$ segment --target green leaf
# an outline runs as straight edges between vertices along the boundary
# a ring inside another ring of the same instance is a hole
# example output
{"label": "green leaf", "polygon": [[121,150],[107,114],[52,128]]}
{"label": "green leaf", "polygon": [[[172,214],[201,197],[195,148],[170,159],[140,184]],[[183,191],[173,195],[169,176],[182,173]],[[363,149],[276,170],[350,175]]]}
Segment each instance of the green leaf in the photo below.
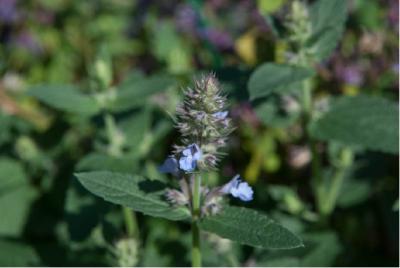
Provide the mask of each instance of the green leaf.
{"label": "green leaf", "polygon": [[257,5],[258,9],[262,15],[267,15],[275,12],[281,8],[285,3],[288,0],[277,0],[271,1],[257,0]]}
{"label": "green leaf", "polygon": [[137,168],[138,157],[135,155],[125,155],[118,157],[100,153],[90,153],[78,162],[76,169],[78,171],[95,171],[104,170],[120,172],[132,172]]}
{"label": "green leaf", "polygon": [[342,186],[337,200],[337,204],[339,207],[346,208],[352,206],[357,205],[365,201],[370,197],[373,192],[372,184],[365,180],[349,178],[346,178]]}
{"label": "green leaf", "polygon": [[1,239],[0,242],[0,266],[41,266],[40,258],[33,247],[16,241],[12,241]]}
{"label": "green leaf", "polygon": [[299,118],[300,114],[300,110],[296,111],[285,111],[281,98],[279,98],[274,94],[264,99],[261,104],[255,105],[254,110],[257,116],[265,125],[274,127],[283,128],[287,127],[291,125]]}
{"label": "green leaf", "polygon": [[41,101],[53,108],[66,112],[84,115],[89,116],[93,115],[99,112],[100,108],[97,103],[94,99],[80,92],[76,87],[69,85],[39,85],[32,88],[28,90],[29,95],[37,98]]}
{"label": "green leaf", "polygon": [[15,160],[8,158],[4,157],[0,158],[0,195],[5,191],[10,188],[14,188],[23,185],[27,183],[27,176],[21,164]]}
{"label": "green leaf", "polygon": [[339,97],[332,103],[330,109],[317,120],[310,125],[310,132],[313,137],[326,141],[335,141],[348,146],[360,146],[367,149],[391,153],[398,153],[398,132],[399,128],[398,121],[398,114],[399,112],[397,104],[383,98],[362,95],[354,97]]}
{"label": "green leaf", "polygon": [[336,47],[342,35],[347,17],[347,0],[320,0],[314,3],[310,11],[312,30],[312,36],[309,44],[315,49],[316,57],[320,60],[326,59]]}
{"label": "green leaf", "polygon": [[336,233],[328,231],[326,232],[316,232],[304,234],[305,244],[305,248],[310,251],[302,258],[300,266],[306,267],[325,266],[335,266],[335,260],[342,250],[342,247]]}
{"label": "green leaf", "polygon": [[4,192],[0,195],[0,209],[1,213],[0,226],[0,235],[5,235],[10,236],[17,237],[21,235],[24,229],[30,213],[30,209],[33,201],[37,196],[37,192],[33,188],[28,185],[24,185]]}
{"label": "green leaf", "polygon": [[94,194],[110,202],[132,208],[132,209],[154,217],[160,217],[172,220],[183,220],[189,217],[189,213],[186,208],[173,207],[162,199],[165,192],[165,185],[159,181],[145,179],[140,176],[104,171],[94,171],[92,172],[77,173],[75,175],[85,188]]}
{"label": "green leaf", "polygon": [[126,140],[126,144],[135,149],[135,150],[139,156],[141,148],[145,142],[144,141],[149,134],[152,120],[151,115],[151,109],[144,109],[139,111],[133,115],[119,122],[118,125],[123,132],[125,136]]}
{"label": "green leaf", "polygon": [[21,164],[14,160],[7,158],[0,158],[0,209],[1,213],[0,222],[0,235],[6,235],[12,237],[17,237],[22,234],[27,220],[29,216],[30,209],[32,202],[37,196],[37,192],[29,185],[27,176]]}
{"label": "green leaf", "polygon": [[302,241],[295,235],[288,230],[265,215],[261,214],[256,211],[247,208],[231,207],[228,206],[223,208],[222,212],[214,216],[207,217],[200,222],[200,228],[206,231],[215,233],[224,238],[230,239],[243,244],[271,249],[289,249],[303,246]]}
{"label": "green leaf", "polygon": [[250,97],[250,101],[261,97],[265,97],[275,92],[284,92],[293,89],[293,84],[294,84],[312,76],[315,73],[310,69],[306,69],[308,68],[294,66],[279,64],[270,63],[266,63],[257,68],[252,74],[248,82],[248,89]]}
{"label": "green leaf", "polygon": [[166,75],[154,75],[150,77],[141,77],[135,73],[132,77],[128,77],[117,89],[117,94],[116,99],[111,108],[115,112],[119,112],[138,107],[146,105],[146,99],[153,94],[165,90],[169,87],[175,84],[175,80],[173,77]]}
{"label": "green leaf", "polygon": [[67,223],[69,239],[73,241],[82,241],[89,238],[95,227],[98,226],[102,219],[104,219],[105,215],[111,208],[111,204],[94,196],[84,189],[82,185],[76,180],[71,180],[66,195],[64,210],[66,223]]}

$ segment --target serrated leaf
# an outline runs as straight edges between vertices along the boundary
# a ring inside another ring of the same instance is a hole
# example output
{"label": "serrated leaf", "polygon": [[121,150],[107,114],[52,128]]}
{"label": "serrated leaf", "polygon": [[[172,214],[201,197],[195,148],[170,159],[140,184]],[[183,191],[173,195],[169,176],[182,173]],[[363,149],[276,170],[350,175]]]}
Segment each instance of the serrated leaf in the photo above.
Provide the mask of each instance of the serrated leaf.
{"label": "serrated leaf", "polygon": [[258,67],[252,74],[249,80],[247,85],[250,97],[250,101],[258,98],[265,97],[275,92],[284,92],[292,89],[293,84],[294,84],[312,76],[314,74],[313,70],[302,67],[293,66],[281,64],[267,63]]}
{"label": "serrated leaf", "polygon": [[110,202],[132,208],[132,209],[154,217],[160,217],[172,220],[183,220],[189,217],[189,212],[184,208],[173,207],[162,198],[165,192],[165,186],[162,182],[149,180],[137,175],[133,175],[104,171],[94,171],[90,172],[76,173],[75,175],[85,188],[94,194]]}
{"label": "serrated leaf", "polygon": [[361,95],[354,97],[341,97],[336,99],[331,105],[330,109],[317,120],[310,125],[310,132],[313,137],[326,141],[336,141],[342,144],[350,146],[360,146],[367,149],[391,153],[398,153],[398,141],[399,121],[398,114],[399,112],[397,104],[383,98]]}
{"label": "serrated leaf", "polygon": [[203,219],[200,223],[200,228],[206,231],[212,232],[220,236],[243,244],[270,249],[289,249],[303,246],[302,241],[295,235],[288,230],[265,215],[251,209],[227,206],[223,208],[222,212],[214,216],[210,216]]}
{"label": "serrated leaf", "polygon": [[310,42],[310,44],[314,49],[317,58],[320,60],[326,59],[330,55],[337,45],[342,35],[347,17],[347,0],[319,0],[312,5],[310,12],[312,31],[312,36]]}
{"label": "serrated leaf", "polygon": [[53,108],[66,112],[84,115],[89,116],[93,115],[99,112],[100,108],[96,101],[91,97],[80,92],[76,87],[69,85],[40,85],[32,87],[28,90],[28,94],[36,98]]}

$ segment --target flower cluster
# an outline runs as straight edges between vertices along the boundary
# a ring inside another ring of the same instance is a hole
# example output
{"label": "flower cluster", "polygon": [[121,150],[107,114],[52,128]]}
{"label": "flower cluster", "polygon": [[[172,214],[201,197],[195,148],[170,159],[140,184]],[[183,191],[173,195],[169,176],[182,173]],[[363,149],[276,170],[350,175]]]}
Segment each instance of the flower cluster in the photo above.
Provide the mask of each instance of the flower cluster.
{"label": "flower cluster", "polygon": [[[193,195],[193,178],[198,173],[215,169],[217,164],[222,154],[220,150],[226,143],[227,136],[232,132],[231,121],[225,108],[226,99],[221,93],[218,83],[214,75],[203,76],[200,80],[195,81],[194,88],[189,88],[184,91],[184,99],[182,104],[177,107],[177,111],[176,126],[182,136],[181,141],[182,145],[175,145],[173,154],[167,158],[159,168],[160,172],[172,174],[179,179],[181,191],[170,189],[167,193],[167,199],[172,203],[176,205],[186,205],[191,206],[191,199]],[[240,180],[240,176],[238,174],[229,182],[221,187],[217,187],[211,190],[204,186],[201,188],[202,214],[213,214],[218,212],[221,207],[220,203],[222,196],[229,194],[244,201],[250,201],[253,197],[253,191],[247,183]]]}
{"label": "flower cluster", "polygon": [[[288,31],[288,35],[287,40],[290,45],[295,49],[296,53],[288,53],[288,59],[289,63],[297,65],[300,64],[304,64],[304,61],[312,61],[315,52],[313,47],[307,45],[312,35],[312,27],[308,8],[303,2],[298,0],[294,0],[290,5],[290,10],[284,23],[285,26]],[[299,49],[303,51],[299,54]]]}

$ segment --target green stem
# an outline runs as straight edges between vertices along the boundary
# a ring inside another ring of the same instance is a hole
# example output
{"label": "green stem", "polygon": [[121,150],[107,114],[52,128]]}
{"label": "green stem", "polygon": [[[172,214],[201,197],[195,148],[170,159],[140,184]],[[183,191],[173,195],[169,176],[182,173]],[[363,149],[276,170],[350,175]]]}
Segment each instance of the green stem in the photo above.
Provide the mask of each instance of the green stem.
{"label": "green stem", "polygon": [[236,256],[231,252],[233,251],[228,251],[230,252],[226,255],[228,256],[226,257],[228,262],[231,267],[239,267],[240,265],[237,260]]}
{"label": "green stem", "polygon": [[134,211],[127,207],[123,206],[122,207],[124,217],[127,234],[130,237],[134,237],[138,235],[138,230],[136,216]]}
{"label": "green stem", "polygon": [[201,197],[200,193],[201,179],[200,175],[194,177],[193,193],[192,204],[192,267],[201,267],[201,260],[200,237],[200,230],[198,225],[198,221],[200,216],[200,197]]}
{"label": "green stem", "polygon": [[312,186],[315,196],[315,200],[318,210],[321,214],[321,207],[323,202],[324,194],[324,187],[322,178],[320,172],[321,166],[319,154],[316,141],[308,135],[307,130],[309,124],[311,120],[312,114],[312,104],[311,83],[310,78],[302,82],[302,88],[303,96],[302,94],[303,116],[303,127],[305,132],[311,152],[311,158]]}
{"label": "green stem", "polygon": [[332,181],[325,197],[324,201],[321,205],[321,214],[325,217],[330,215],[336,206],[336,202],[340,192],[340,190],[343,184],[344,179],[345,179],[348,168],[352,165],[353,161],[353,152],[349,148],[345,148],[342,152],[339,166],[338,166],[334,176],[332,177]]}
{"label": "green stem", "polygon": [[201,258],[200,239],[200,231],[198,225],[198,221],[192,221],[192,267],[201,267]]}

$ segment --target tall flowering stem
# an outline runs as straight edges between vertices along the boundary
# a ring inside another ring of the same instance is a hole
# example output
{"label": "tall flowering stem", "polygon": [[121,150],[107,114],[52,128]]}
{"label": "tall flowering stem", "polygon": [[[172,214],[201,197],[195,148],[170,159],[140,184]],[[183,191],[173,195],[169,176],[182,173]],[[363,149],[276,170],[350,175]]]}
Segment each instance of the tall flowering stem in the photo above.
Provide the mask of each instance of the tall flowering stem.
{"label": "tall flowering stem", "polygon": [[[203,77],[195,82],[193,88],[188,88],[184,90],[184,99],[182,104],[177,107],[177,120],[176,125],[182,136],[181,142],[183,146],[175,145],[175,154],[184,154],[179,160],[180,168],[190,172],[196,168],[200,171],[196,174],[192,173],[190,179],[192,187],[192,266],[197,267],[201,266],[200,233],[198,222],[201,216],[201,172],[207,171],[215,168],[220,156],[219,149],[225,145],[226,138],[232,130],[230,126],[230,120],[227,116],[227,111],[224,111],[226,101],[225,97],[221,94],[219,85],[213,74]],[[191,152],[188,152],[188,145]],[[195,158],[195,162],[190,162]]]}
{"label": "tall flowering stem", "polygon": [[169,156],[159,168],[160,172],[170,173],[179,179],[180,191],[171,188],[167,192],[166,197],[174,206],[187,206],[191,209],[192,235],[192,267],[201,267],[201,256],[200,245],[201,239],[199,225],[200,218],[217,213],[222,209],[221,201],[223,196],[229,194],[244,201],[252,201],[253,191],[247,183],[241,181],[239,175],[235,176],[232,180],[222,186],[210,189],[203,185],[201,179],[204,172],[215,170],[222,155],[221,148],[225,146],[228,135],[232,132],[231,120],[226,110],[226,97],[222,94],[218,82],[213,74],[209,74],[195,81],[193,88],[187,88],[183,90],[184,97],[183,101],[177,108],[175,124],[182,137],[180,143],[174,146],[173,154]]}

